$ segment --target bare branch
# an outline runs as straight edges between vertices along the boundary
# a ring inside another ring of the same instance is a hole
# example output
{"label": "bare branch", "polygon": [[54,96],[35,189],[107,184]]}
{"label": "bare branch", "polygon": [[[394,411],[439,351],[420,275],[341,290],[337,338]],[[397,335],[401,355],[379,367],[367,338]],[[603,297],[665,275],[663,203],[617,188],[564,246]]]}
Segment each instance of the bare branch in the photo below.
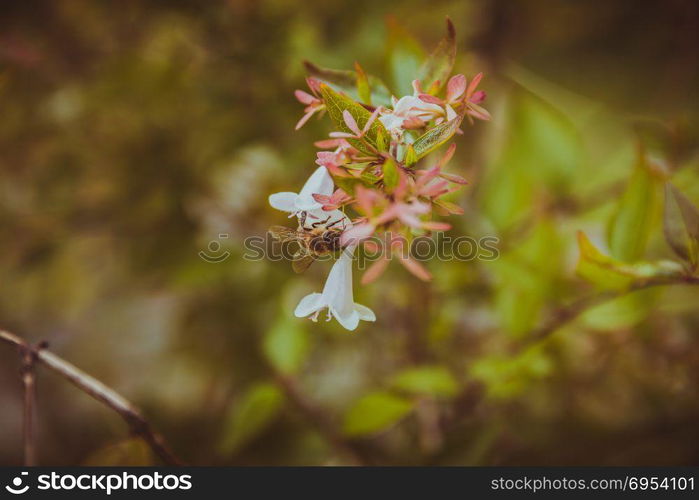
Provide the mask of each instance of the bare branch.
{"label": "bare branch", "polygon": [[681,276],[681,277],[653,279],[637,283],[626,289],[618,291],[609,291],[581,298],[554,312],[548,321],[525,336],[523,342],[515,345],[515,353],[531,345],[547,338],[561,328],[574,320],[593,307],[626,295],[632,292],[659,286],[680,285],[699,285],[699,277],[691,276]]}
{"label": "bare branch", "polygon": [[22,361],[21,376],[24,388],[23,438],[24,452],[24,466],[33,466],[37,464],[36,457],[35,422],[36,392],[36,381],[34,369],[35,357],[31,349],[22,347],[20,351],[22,355]]}
{"label": "bare branch", "polygon": [[[161,435],[154,431],[138,409],[122,396],[96,379],[41,346],[35,347],[27,343],[24,339],[4,330],[0,330],[0,340],[19,348],[22,353],[28,353],[33,362],[40,362],[84,392],[119,414],[126,422],[134,433],[142,438],[150,447],[155,454],[167,465],[182,465],[181,460],[174,454]],[[26,457],[27,429],[27,412],[26,393],[27,383],[25,380],[25,455]],[[32,395],[34,386],[33,377],[33,371],[31,371],[31,377]],[[23,370],[23,376],[26,377],[27,370]],[[33,410],[33,403],[28,407]],[[32,430],[30,425],[30,437]]]}

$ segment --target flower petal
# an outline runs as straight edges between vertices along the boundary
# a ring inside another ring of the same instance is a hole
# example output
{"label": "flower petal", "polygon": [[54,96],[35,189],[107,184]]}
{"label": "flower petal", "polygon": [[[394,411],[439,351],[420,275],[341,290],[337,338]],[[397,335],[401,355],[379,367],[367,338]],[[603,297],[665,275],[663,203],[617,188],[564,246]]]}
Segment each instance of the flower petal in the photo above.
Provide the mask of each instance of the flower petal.
{"label": "flower petal", "polygon": [[423,170],[417,170],[416,173],[420,176],[416,182],[416,188],[420,189],[427,185],[431,181],[440,174],[440,165],[438,164],[433,167],[429,169]]}
{"label": "flower petal", "polygon": [[447,85],[447,91],[446,98],[447,102],[452,102],[457,99],[461,97],[464,93],[467,86],[467,82],[466,78],[463,74],[459,74],[450,78]]}
{"label": "flower petal", "polygon": [[403,122],[404,118],[393,113],[389,113],[380,117],[379,120],[384,126],[387,130],[391,131],[395,131],[400,130]]}
{"label": "flower petal", "polygon": [[409,257],[399,259],[399,262],[411,273],[420,279],[424,281],[430,281],[432,278],[432,276],[426,268],[421,264],[415,260]]}
{"label": "flower petal", "polygon": [[420,219],[414,215],[410,213],[399,212],[398,215],[399,220],[408,226],[415,228],[420,228],[422,223]]}
{"label": "flower petal", "polygon": [[313,96],[304,91],[300,90],[295,90],[294,94],[298,101],[302,103],[302,104],[309,105],[318,100]]}
{"label": "flower petal", "polygon": [[320,93],[320,86],[321,82],[320,81],[316,79],[311,77],[307,77],[306,80],[308,86],[314,94],[314,95],[318,96]]}
{"label": "flower petal", "polygon": [[446,121],[450,121],[454,119],[458,116],[457,114],[452,107],[448,104],[447,104],[445,110],[446,108]]}
{"label": "flower petal", "polygon": [[310,176],[299,194],[295,204],[298,211],[315,210],[322,206],[314,200],[312,194],[318,194],[330,196],[334,190],[333,181],[326,168],[322,166],[317,168],[315,172]]}
{"label": "flower petal", "polygon": [[332,131],[334,132],[330,132],[329,136],[333,138],[340,139],[353,138],[357,137],[354,135],[349,133],[337,131]]}
{"label": "flower petal", "polygon": [[407,130],[408,129],[419,129],[425,127],[426,124],[425,121],[420,118],[416,117],[411,117],[404,120],[402,124],[402,128]]}
{"label": "flower petal", "polygon": [[451,229],[451,225],[448,223],[437,221],[427,221],[422,224],[422,228],[432,231],[447,231]]}
{"label": "flower petal", "polygon": [[445,179],[449,181],[450,182],[462,185],[464,185],[468,184],[468,181],[464,178],[458,175],[444,172],[441,172],[439,175],[440,177]]}
{"label": "flower petal", "polygon": [[296,317],[306,317],[320,310],[326,306],[322,301],[322,294],[318,293],[312,293],[302,298],[296,308],[294,313]]}
{"label": "flower petal", "polygon": [[340,146],[345,142],[340,139],[325,139],[327,140],[322,140],[314,142],[314,146],[315,146],[321,149],[331,149],[336,148]]}
{"label": "flower petal", "polygon": [[368,215],[372,212],[374,205],[377,200],[376,194],[375,192],[360,185],[358,185],[355,190],[355,194],[357,201],[357,203],[362,212]]}
{"label": "flower petal", "polygon": [[368,284],[376,280],[384,272],[387,267],[389,263],[389,259],[384,256],[383,255],[380,259],[371,264],[367,270],[362,274],[361,284],[364,285]]}
{"label": "flower petal", "polygon": [[276,209],[287,212],[291,212],[293,213],[297,211],[295,204],[298,197],[297,193],[289,192],[281,192],[270,195],[268,199],[271,206]]}
{"label": "flower petal", "polygon": [[486,92],[481,90],[476,92],[471,96],[470,101],[470,102],[475,104],[479,104],[485,100],[487,96]]}
{"label": "flower petal", "polygon": [[340,242],[343,246],[352,245],[352,246],[356,245],[373,234],[375,230],[375,226],[369,223],[361,223],[346,231],[341,236]]}
{"label": "flower petal", "polygon": [[483,73],[481,72],[476,75],[469,84],[466,91],[466,97],[469,98],[473,95],[482,78],[483,78]]}
{"label": "flower petal", "polygon": [[310,111],[309,111],[305,114],[303,116],[297,123],[295,126],[295,130],[298,130],[303,127],[303,126],[310,118],[315,112],[316,110],[314,109]]}
{"label": "flower petal", "polygon": [[489,112],[480,106],[470,102],[468,114],[476,118],[487,121],[491,119],[491,116]]}
{"label": "flower petal", "polygon": [[375,110],[365,124],[363,130],[361,131],[361,135],[363,135],[367,133],[382,110],[382,107],[378,106]]}
{"label": "flower petal", "polygon": [[331,307],[331,313],[344,328],[350,331],[352,331],[356,329],[359,323],[360,318],[358,313],[353,307],[348,314],[340,314]]}
{"label": "flower petal", "polygon": [[430,94],[421,94],[418,96],[423,102],[440,105],[444,102],[439,98]]}
{"label": "flower petal", "polygon": [[411,82],[413,90],[415,95],[422,93],[422,89],[420,80],[416,79]]}
{"label": "flower petal", "polygon": [[354,118],[348,110],[343,110],[343,119],[348,128],[355,134],[358,136],[362,134]]}
{"label": "flower petal", "polygon": [[374,312],[369,308],[363,305],[355,303],[355,309],[359,316],[360,320],[369,321],[376,321],[376,316]]}
{"label": "flower petal", "polygon": [[452,143],[442,157],[438,160],[438,165],[440,168],[444,166],[450,161],[454,154],[456,147],[456,143]]}

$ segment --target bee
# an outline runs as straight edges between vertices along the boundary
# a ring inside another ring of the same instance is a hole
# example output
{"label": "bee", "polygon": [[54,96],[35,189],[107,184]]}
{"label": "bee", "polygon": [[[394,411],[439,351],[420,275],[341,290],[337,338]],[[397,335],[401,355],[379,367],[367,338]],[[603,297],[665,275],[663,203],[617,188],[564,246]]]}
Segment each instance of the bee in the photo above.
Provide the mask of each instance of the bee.
{"label": "bee", "polygon": [[297,244],[299,248],[292,257],[292,269],[297,273],[303,273],[318,257],[326,255],[341,249],[340,236],[344,229],[344,219],[339,219],[329,223],[331,217],[311,223],[310,227],[306,227],[307,212],[300,212],[299,217],[299,225],[297,229],[293,229],[283,226],[271,226],[268,231],[272,236],[283,244],[293,242]]}

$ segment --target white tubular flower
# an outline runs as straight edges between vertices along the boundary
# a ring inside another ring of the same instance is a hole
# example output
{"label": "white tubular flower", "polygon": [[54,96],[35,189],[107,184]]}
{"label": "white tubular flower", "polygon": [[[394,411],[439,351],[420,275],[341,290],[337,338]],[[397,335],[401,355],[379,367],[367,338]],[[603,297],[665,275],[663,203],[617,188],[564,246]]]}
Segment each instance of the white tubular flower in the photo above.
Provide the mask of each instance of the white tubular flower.
{"label": "white tubular flower", "polygon": [[396,101],[391,112],[384,115],[378,118],[389,132],[401,134],[404,129],[404,124],[406,120],[416,119],[428,121],[435,116],[439,116],[444,114],[444,109],[438,105],[422,101],[417,95],[412,96],[405,96]]}
{"label": "white tubular flower", "polygon": [[293,215],[303,211],[310,211],[322,209],[322,205],[313,198],[312,194],[319,194],[329,196],[333,194],[334,188],[333,181],[326,168],[322,165],[310,176],[302,188],[300,193],[286,192],[275,193],[269,196],[269,202],[272,207],[279,210],[291,213]]}
{"label": "white tubular flower", "polygon": [[343,211],[338,209],[327,211],[321,209],[317,210],[307,211],[305,216],[303,219],[303,227],[306,229],[312,229],[315,227],[323,227],[336,229],[342,231],[352,228],[353,224],[347,215]]}
{"label": "white tubular flower", "polygon": [[352,249],[346,249],[334,264],[328,276],[322,293],[313,293],[306,296],[299,303],[295,311],[297,317],[310,317],[311,320],[316,321],[319,314],[323,309],[328,308],[327,317],[328,322],[334,316],[344,328],[351,331],[356,329],[360,320],[375,321],[376,317],[373,311],[367,307],[354,302],[352,286]]}

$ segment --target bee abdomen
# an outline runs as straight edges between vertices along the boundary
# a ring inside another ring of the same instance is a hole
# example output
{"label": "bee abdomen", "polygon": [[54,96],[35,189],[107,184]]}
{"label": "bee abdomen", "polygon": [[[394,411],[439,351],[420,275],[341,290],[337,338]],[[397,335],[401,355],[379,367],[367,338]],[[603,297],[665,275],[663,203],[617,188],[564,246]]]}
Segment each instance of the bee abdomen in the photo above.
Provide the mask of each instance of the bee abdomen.
{"label": "bee abdomen", "polygon": [[312,251],[316,253],[325,253],[338,250],[340,249],[340,233],[333,231],[326,231],[326,232],[311,239],[309,245]]}

